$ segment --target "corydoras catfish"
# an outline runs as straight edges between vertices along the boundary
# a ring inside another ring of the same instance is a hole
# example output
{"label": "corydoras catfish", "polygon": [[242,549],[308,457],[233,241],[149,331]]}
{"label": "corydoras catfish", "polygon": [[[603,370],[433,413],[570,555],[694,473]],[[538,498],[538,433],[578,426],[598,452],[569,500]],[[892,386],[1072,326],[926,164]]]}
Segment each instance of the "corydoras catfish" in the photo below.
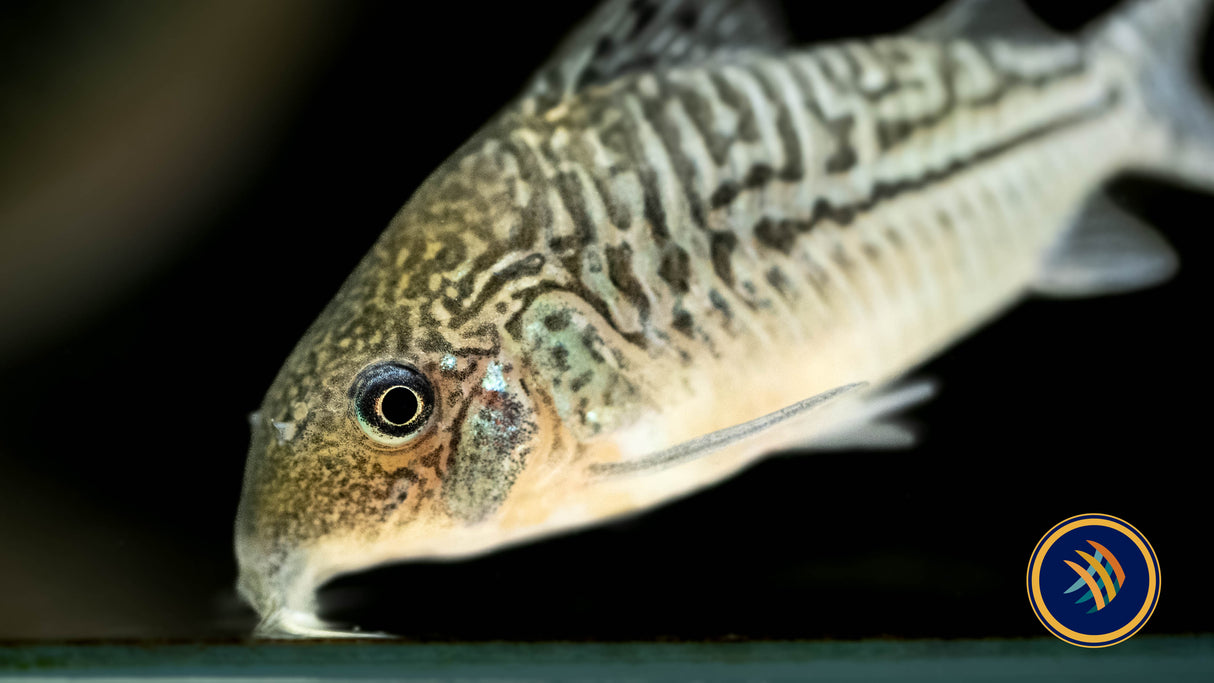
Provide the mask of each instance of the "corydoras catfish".
{"label": "corydoras catfish", "polygon": [[334,576],[408,558],[460,558],[645,509],[719,481],[773,450],[904,443],[909,437],[889,415],[929,393],[923,382],[894,382],[915,366],[1026,295],[1085,296],[1143,288],[1168,278],[1177,261],[1162,238],[1103,197],[1101,183],[1124,169],[1147,170],[1207,189],[1214,180],[1214,113],[1191,67],[1207,6],[1198,0],[1145,0],[1120,7],[1076,35],[1053,34],[1013,1],[961,0],[904,34],[806,47],[786,46],[778,19],[764,4],[739,0],[610,0],[570,36],[522,94],[422,184],[295,348],[253,418],[252,439],[236,530],[240,593],[262,614],[262,633],[332,634],[317,616],[316,588]]}

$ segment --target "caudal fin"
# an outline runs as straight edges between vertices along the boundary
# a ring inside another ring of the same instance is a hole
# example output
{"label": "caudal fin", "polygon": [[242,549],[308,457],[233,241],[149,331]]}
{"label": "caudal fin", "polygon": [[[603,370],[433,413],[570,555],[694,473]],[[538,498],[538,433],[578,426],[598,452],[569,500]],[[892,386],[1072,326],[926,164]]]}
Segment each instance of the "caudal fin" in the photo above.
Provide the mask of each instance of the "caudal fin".
{"label": "caudal fin", "polygon": [[1201,79],[1198,60],[1214,2],[1210,0],[1133,0],[1092,27],[1088,39],[1095,49],[1112,51],[1136,65],[1141,89],[1151,117],[1162,126],[1168,139],[1165,153],[1145,161],[1149,169],[1187,185],[1214,192],[1214,102]]}

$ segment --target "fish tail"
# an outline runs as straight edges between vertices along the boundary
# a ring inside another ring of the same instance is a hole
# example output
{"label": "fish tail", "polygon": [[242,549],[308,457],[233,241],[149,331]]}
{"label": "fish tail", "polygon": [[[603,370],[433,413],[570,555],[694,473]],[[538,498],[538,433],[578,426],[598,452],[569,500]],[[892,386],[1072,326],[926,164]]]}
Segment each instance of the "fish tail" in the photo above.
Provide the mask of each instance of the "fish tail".
{"label": "fish tail", "polygon": [[1131,64],[1150,123],[1142,133],[1160,137],[1160,144],[1142,145],[1152,150],[1141,162],[1145,170],[1165,175],[1183,184],[1214,192],[1214,103],[1201,77],[1199,62],[1214,0],[1133,0],[1092,26],[1086,38],[1093,49],[1117,54]]}

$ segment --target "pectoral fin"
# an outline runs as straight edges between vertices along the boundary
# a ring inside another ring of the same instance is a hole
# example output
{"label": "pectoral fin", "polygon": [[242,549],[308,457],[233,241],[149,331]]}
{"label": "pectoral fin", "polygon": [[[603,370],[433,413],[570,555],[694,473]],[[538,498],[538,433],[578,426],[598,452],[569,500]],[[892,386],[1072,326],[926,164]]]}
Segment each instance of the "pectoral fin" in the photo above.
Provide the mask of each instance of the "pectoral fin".
{"label": "pectoral fin", "polygon": [[1062,298],[1073,298],[1120,293],[1145,288],[1162,283],[1171,277],[1179,266],[1176,254],[1159,233],[1116,205],[1105,194],[1097,194],[1086,206],[1081,216],[1047,255],[1033,284],[1033,291],[1043,295]]}
{"label": "pectoral fin", "polygon": [[926,381],[917,381],[892,390],[873,394],[865,389],[870,385],[863,382],[844,385],[813,396],[761,417],[689,440],[666,449],[627,461],[592,465],[592,470],[596,475],[616,476],[655,472],[705,458],[728,458],[745,461],[773,451],[791,449],[821,450],[860,447],[905,447],[914,441],[911,432],[900,425],[885,421],[888,416],[928,397],[933,393],[933,385]]}
{"label": "pectoral fin", "polygon": [[840,406],[838,412],[817,433],[807,434],[805,440],[795,445],[799,449],[811,451],[854,449],[894,449],[910,447],[915,443],[916,437],[912,429],[893,418],[907,409],[928,400],[935,395],[936,384],[930,380],[918,379],[877,392],[860,392],[853,400],[852,405]]}

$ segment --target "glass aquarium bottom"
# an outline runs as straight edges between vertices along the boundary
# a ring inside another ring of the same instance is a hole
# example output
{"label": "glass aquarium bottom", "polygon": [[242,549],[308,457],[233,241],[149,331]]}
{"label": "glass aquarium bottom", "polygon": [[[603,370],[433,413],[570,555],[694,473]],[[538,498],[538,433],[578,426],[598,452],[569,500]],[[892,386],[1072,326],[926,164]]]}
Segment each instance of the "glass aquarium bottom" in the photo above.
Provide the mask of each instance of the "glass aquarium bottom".
{"label": "glass aquarium bottom", "polygon": [[1131,680],[1214,681],[1214,636],[1139,637],[1109,649],[1080,649],[1050,638],[1006,640],[892,640],[797,642],[638,643],[543,643],[425,644],[393,642],[281,642],[193,644],[97,644],[13,645],[0,647],[0,676],[34,680],[89,678],[294,680],[323,679],[390,680],[641,680],[652,679],[743,680],[869,680],[938,681],[943,679],[1064,681],[1091,680],[1106,683]]}

